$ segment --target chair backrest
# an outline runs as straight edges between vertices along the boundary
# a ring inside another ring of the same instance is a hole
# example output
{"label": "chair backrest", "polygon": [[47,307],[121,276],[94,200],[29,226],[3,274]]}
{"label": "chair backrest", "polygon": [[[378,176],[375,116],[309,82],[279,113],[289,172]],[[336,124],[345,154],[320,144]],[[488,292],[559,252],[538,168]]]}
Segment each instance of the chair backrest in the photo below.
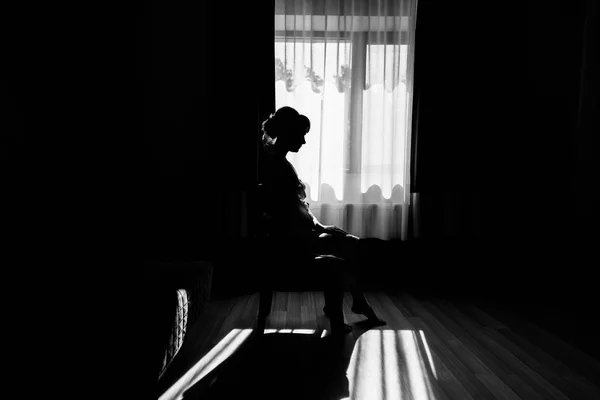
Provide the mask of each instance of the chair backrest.
{"label": "chair backrest", "polygon": [[268,237],[268,223],[266,215],[265,202],[266,199],[265,188],[263,184],[259,182],[256,186],[255,199],[255,213],[257,228],[257,234],[259,238],[264,239]]}

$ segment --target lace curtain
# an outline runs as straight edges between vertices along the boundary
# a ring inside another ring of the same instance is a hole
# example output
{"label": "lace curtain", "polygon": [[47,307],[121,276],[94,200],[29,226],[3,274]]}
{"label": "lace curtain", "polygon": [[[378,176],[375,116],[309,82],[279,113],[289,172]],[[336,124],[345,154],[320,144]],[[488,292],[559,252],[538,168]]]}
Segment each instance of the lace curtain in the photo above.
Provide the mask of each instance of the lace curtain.
{"label": "lace curtain", "polygon": [[330,0],[320,1],[298,0],[276,0],[275,31],[275,51],[276,109],[286,105],[292,106],[311,120],[311,129],[306,138],[307,144],[298,152],[287,155],[307,187],[308,200],[312,211],[322,223],[337,225],[360,237],[395,238],[407,239],[408,233],[408,214],[410,206],[410,169],[412,90],[416,13],[416,0]]}

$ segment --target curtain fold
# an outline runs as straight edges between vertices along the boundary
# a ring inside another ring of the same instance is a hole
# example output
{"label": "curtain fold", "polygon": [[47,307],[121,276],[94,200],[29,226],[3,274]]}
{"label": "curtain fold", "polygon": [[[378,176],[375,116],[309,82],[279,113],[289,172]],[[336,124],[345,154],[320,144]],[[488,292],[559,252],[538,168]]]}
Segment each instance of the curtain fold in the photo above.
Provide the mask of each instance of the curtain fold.
{"label": "curtain fold", "polygon": [[359,237],[394,238],[407,239],[409,230],[411,129],[412,101],[412,86],[417,0],[275,0],[275,59],[276,109],[288,104],[310,119],[312,128],[305,138],[307,143],[299,153],[291,153],[287,156],[307,186],[308,201],[313,212],[322,223],[336,225]]}

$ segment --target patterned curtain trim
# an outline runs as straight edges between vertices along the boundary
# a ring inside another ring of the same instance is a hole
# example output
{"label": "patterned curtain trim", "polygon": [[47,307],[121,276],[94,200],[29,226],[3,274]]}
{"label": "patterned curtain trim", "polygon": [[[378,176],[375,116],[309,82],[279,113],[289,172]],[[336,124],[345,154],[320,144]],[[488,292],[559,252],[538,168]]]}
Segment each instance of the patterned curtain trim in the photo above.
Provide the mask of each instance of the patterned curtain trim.
{"label": "patterned curtain trim", "polygon": [[[293,91],[297,86],[292,69],[286,68],[282,60],[276,57],[275,64],[275,81],[284,81],[288,92]],[[351,70],[349,66],[345,65],[341,65],[338,74],[332,75],[331,79],[338,91],[338,92],[343,93],[351,87]],[[312,69],[305,66],[305,77],[306,81],[310,82],[313,92],[320,94],[325,80]]]}

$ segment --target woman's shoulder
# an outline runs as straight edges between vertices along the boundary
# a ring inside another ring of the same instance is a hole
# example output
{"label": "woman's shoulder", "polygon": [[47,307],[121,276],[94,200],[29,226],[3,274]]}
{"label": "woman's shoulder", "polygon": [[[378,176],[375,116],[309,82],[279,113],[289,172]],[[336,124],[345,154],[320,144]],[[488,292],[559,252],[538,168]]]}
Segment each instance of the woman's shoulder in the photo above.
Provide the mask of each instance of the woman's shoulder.
{"label": "woman's shoulder", "polygon": [[263,180],[267,180],[273,183],[285,181],[286,180],[285,165],[280,158],[282,157],[271,155],[264,155],[261,160],[259,164],[260,175],[262,176]]}
{"label": "woman's shoulder", "polygon": [[264,154],[262,158],[262,164],[265,169],[272,173],[280,171],[284,166],[283,160],[279,156],[272,154]]}

